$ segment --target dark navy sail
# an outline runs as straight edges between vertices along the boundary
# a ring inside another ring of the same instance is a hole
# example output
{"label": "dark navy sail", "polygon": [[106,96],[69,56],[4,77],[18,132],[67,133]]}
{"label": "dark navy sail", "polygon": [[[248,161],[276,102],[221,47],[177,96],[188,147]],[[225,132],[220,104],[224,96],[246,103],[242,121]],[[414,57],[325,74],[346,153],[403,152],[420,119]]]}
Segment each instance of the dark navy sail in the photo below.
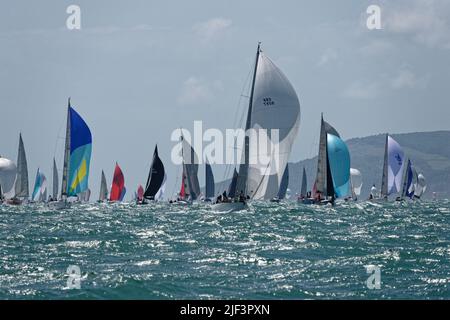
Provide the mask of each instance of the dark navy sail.
{"label": "dark navy sail", "polygon": [[330,197],[334,196],[333,184],[328,156],[327,147],[327,135],[331,134],[339,138],[339,134],[329,123],[325,122],[322,114],[321,121],[321,126],[319,146],[318,162],[317,167],[317,172],[315,184],[315,194],[312,196],[316,197],[316,194],[320,194],[322,196],[326,196]]}
{"label": "dark navy sail", "polygon": [[153,161],[150,169],[148,178],[145,191],[144,193],[144,197],[149,200],[154,200],[156,195],[160,189],[164,181],[165,173],[164,165],[158,155],[158,150],[156,145],[153,157]]}
{"label": "dark navy sail", "polygon": [[300,196],[302,197],[306,197],[307,193],[307,177],[305,167],[303,167],[302,183],[301,186]]}
{"label": "dark navy sail", "polygon": [[215,194],[215,185],[213,173],[211,167],[209,163],[206,163],[206,183],[205,194],[205,198],[210,199],[208,198],[213,198]]}
{"label": "dark navy sail", "polygon": [[289,182],[289,165],[286,165],[286,168],[283,174],[282,179],[280,184],[280,188],[277,196],[280,200],[285,198],[286,196],[287,191]]}
{"label": "dark navy sail", "polygon": [[232,180],[228,190],[228,197],[230,198],[234,198],[236,195],[237,186],[238,178],[238,173],[235,168]]}

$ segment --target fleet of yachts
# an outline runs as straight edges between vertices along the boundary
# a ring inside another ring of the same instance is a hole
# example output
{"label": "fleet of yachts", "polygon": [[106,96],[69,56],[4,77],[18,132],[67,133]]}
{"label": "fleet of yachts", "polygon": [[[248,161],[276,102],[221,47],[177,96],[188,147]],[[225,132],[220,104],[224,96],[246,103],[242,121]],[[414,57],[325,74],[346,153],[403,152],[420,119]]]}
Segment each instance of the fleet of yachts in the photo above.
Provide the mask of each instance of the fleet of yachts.
{"label": "fleet of yachts", "polygon": [[[246,134],[243,143],[242,162],[233,169],[230,183],[224,192],[217,193],[211,165],[205,160],[205,186],[202,192],[198,178],[198,155],[190,143],[181,136],[183,162],[180,188],[175,197],[164,198],[167,178],[166,170],[155,146],[146,184],[138,186],[133,195],[133,202],[142,206],[157,201],[165,201],[178,205],[188,205],[196,201],[203,201],[211,204],[212,209],[221,212],[227,212],[245,209],[249,201],[260,200],[278,202],[284,199],[288,193],[289,175],[288,161],[293,144],[298,134],[300,122],[300,104],[297,94],[288,79],[261,49],[260,44],[257,49],[244,128],[247,133],[254,129],[263,130],[278,129],[278,136],[276,140],[267,135]],[[92,135],[88,125],[72,106],[69,98],[62,171],[58,171],[57,164],[53,158],[50,194],[50,183],[44,173],[38,168],[31,196],[29,192],[29,182],[26,153],[23,140],[20,134],[17,162],[0,156],[0,202],[6,205],[20,205],[25,203],[42,202],[55,209],[69,208],[74,202],[89,202],[91,194],[88,184],[92,145]],[[362,176],[360,171],[351,167],[351,157],[348,147],[335,128],[324,120],[322,114],[316,176],[310,190],[307,184],[306,170],[303,168],[300,190],[296,200],[303,205],[335,205],[341,201],[356,201],[361,194]],[[394,200],[420,199],[426,190],[425,176],[417,172],[411,159],[406,156],[401,146],[390,135],[386,135],[382,181],[380,192],[373,185],[368,201],[387,201],[390,197]],[[120,166],[116,163],[110,188],[107,183],[105,173],[101,171],[99,202],[123,202],[126,193],[125,178]],[[262,152],[269,162],[261,164],[253,159],[259,159]],[[265,144],[271,148],[258,148],[254,146]]]}

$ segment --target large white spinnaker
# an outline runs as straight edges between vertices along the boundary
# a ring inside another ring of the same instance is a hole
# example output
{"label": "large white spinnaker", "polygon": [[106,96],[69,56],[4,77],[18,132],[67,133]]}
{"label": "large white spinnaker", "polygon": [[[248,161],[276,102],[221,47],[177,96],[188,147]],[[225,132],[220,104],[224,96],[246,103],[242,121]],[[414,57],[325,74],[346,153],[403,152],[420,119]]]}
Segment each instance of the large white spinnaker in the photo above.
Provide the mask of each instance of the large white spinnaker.
{"label": "large white spinnaker", "polygon": [[404,152],[399,143],[392,138],[388,135],[386,135],[385,152],[383,170],[383,174],[381,192],[382,197],[385,198],[390,195],[394,193],[401,192],[402,184],[403,172],[404,174],[405,159]]}
{"label": "large white spinnaker", "polygon": [[297,136],[300,124],[300,103],[294,88],[286,77],[276,65],[258,47],[251,96],[247,117],[246,128],[246,139],[244,155],[248,151],[248,162],[245,158],[239,169],[238,190],[242,190],[253,199],[271,199],[277,196],[294,141]]}
{"label": "large white spinnaker", "polygon": [[360,196],[363,183],[362,176],[361,172],[357,169],[351,168],[350,171],[351,182],[352,194],[354,196]]}
{"label": "large white spinnaker", "polygon": [[2,188],[3,196],[6,199],[10,199],[14,197],[15,193],[15,183],[17,172],[17,168],[14,162],[8,159],[0,157],[0,184]]}
{"label": "large white spinnaker", "polygon": [[414,186],[414,194],[415,198],[421,198],[426,191],[427,187],[426,180],[423,174],[421,173],[417,175],[417,181],[415,185]]}

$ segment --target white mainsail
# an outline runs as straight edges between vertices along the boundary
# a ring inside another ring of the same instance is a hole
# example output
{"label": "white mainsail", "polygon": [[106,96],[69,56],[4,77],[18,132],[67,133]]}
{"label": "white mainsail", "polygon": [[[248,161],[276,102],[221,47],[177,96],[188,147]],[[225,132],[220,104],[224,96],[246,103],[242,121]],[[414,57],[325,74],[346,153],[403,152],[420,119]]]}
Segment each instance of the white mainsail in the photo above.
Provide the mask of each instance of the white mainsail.
{"label": "white mainsail", "polygon": [[56,200],[58,196],[58,187],[59,189],[58,182],[59,184],[58,177],[58,172],[56,162],[54,157],[53,160],[53,176],[52,180],[53,180],[52,192],[52,196],[53,200]]}
{"label": "white mainsail", "polygon": [[[277,196],[285,169],[288,161],[293,143],[298,133],[300,122],[300,103],[294,88],[286,77],[276,65],[262,52],[258,45],[250,102],[247,116],[245,146],[243,161],[239,169],[238,192],[243,191],[253,199],[271,199]],[[253,129],[256,134],[252,134],[248,129]],[[277,129],[279,135],[275,136]]]}
{"label": "white mainsail", "polygon": [[103,170],[102,169],[101,180],[100,190],[99,197],[99,201],[102,202],[107,200],[108,198],[108,189],[105,175]]}
{"label": "white mainsail", "polygon": [[163,199],[166,187],[167,175],[166,173],[164,176],[164,178],[162,184],[159,190],[158,191],[155,196],[155,200],[159,201]]}
{"label": "white mainsail", "polygon": [[17,161],[17,175],[15,185],[15,197],[25,199],[29,197],[29,192],[28,171],[27,164],[26,155],[22,138],[20,133],[19,138],[18,158]]}
{"label": "white mainsail", "polygon": [[0,184],[2,188],[3,196],[6,199],[10,199],[14,197],[15,193],[14,185],[16,178],[17,172],[17,168],[13,161],[5,158],[0,157]]}

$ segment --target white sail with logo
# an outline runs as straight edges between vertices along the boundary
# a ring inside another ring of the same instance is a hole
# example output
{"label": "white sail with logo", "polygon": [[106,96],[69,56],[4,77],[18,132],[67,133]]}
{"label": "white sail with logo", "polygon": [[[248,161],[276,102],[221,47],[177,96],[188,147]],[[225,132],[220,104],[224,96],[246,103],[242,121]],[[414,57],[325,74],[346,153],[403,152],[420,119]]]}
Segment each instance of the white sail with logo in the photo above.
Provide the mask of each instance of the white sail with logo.
{"label": "white sail with logo", "polygon": [[239,170],[238,190],[242,190],[253,199],[271,199],[277,196],[294,141],[297,136],[300,124],[300,103],[294,88],[286,77],[276,65],[258,47],[251,94],[247,116],[244,158]]}
{"label": "white sail with logo", "polygon": [[394,193],[401,192],[403,174],[405,165],[404,152],[399,143],[392,138],[388,135],[386,135],[385,150],[384,162],[383,167],[383,172],[381,192],[382,197],[386,198],[388,196]]}

